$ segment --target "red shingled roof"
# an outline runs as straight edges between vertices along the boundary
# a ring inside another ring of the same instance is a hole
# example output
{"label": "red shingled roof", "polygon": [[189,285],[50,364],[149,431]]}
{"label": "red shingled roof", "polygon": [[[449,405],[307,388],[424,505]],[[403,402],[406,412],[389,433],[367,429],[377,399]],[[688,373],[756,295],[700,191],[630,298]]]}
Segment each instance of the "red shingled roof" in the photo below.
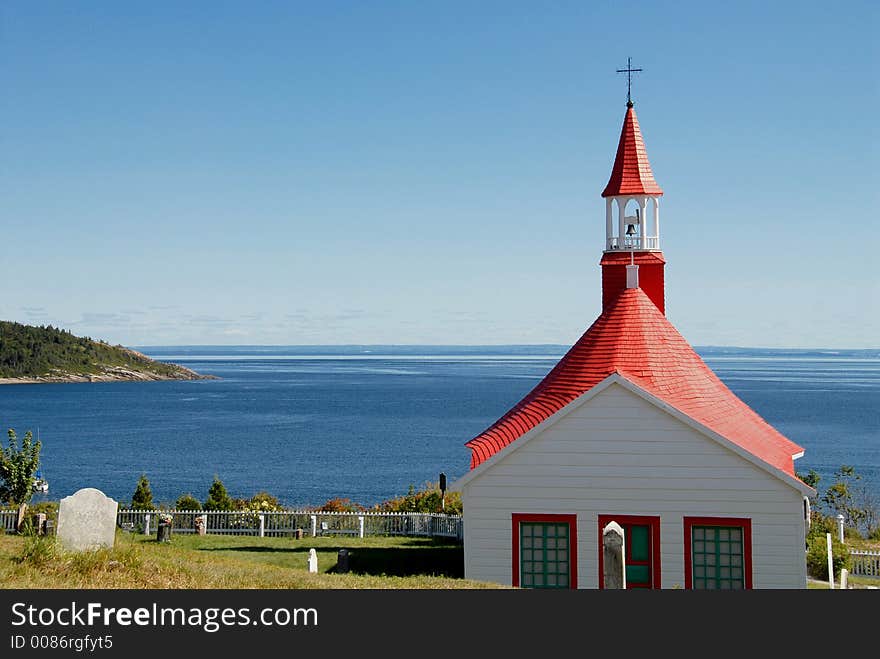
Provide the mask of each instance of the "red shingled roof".
{"label": "red shingled roof", "polygon": [[636,115],[633,107],[628,107],[625,117],[618,147],[610,179],[601,196],[604,197],[635,194],[663,195],[663,192],[655,180],[650,165]]}
{"label": "red shingled roof", "polygon": [[471,468],[474,468],[567,405],[615,372],[634,384],[764,461],[794,477],[793,456],[804,450],[786,438],[765,421],[724,385],[640,288],[624,289],[613,304],[601,315],[543,380],[524,398],[492,426],[466,444],[472,450]]}

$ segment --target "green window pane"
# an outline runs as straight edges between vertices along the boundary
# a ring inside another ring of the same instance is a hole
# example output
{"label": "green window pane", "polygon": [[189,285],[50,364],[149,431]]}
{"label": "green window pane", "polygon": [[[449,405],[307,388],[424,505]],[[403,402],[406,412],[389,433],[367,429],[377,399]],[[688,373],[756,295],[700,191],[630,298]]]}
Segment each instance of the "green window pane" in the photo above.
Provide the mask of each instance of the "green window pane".
{"label": "green window pane", "polygon": [[632,565],[630,566],[626,566],[626,573],[627,585],[651,585],[651,580],[650,570],[649,566],[641,565]]}
{"label": "green window pane", "polygon": [[743,563],[742,527],[692,527],[692,564],[694,588],[721,589],[741,589],[745,587],[742,567]]}
{"label": "green window pane", "polygon": [[569,562],[568,541],[569,529],[567,524],[532,522],[520,522],[520,584],[524,587],[547,588],[567,588],[569,584]]}
{"label": "green window pane", "polygon": [[635,561],[648,561],[650,558],[650,527],[643,525],[634,525],[629,528],[631,549],[631,559]]}

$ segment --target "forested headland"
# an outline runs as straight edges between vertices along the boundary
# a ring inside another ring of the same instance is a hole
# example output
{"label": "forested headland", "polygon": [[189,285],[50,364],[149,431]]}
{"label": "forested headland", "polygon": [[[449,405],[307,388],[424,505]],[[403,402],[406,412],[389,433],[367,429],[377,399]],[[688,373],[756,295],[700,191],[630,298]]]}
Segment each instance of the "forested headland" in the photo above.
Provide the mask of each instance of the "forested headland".
{"label": "forested headland", "polygon": [[179,365],[156,361],[138,352],[119,345],[111,345],[103,341],[73,335],[70,331],[50,326],[34,326],[0,320],[0,383],[33,382],[75,382],[131,380],[189,380],[210,378]]}

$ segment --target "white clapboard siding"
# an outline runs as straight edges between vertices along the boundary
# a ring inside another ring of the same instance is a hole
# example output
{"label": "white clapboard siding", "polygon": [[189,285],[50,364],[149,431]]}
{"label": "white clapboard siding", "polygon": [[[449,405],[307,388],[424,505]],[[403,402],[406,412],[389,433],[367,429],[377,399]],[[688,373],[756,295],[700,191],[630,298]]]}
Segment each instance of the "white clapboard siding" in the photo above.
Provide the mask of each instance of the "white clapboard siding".
{"label": "white clapboard siding", "polygon": [[802,492],[622,386],[615,383],[593,397],[574,403],[579,406],[524,443],[509,451],[463,486],[465,570],[467,578],[511,584],[512,580],[512,513],[577,514],[578,587],[598,588],[598,516],[609,514],[660,516],[662,587],[684,587],[684,544],[683,517],[742,517],[752,519],[752,575],[755,588],[805,588],[806,578]]}

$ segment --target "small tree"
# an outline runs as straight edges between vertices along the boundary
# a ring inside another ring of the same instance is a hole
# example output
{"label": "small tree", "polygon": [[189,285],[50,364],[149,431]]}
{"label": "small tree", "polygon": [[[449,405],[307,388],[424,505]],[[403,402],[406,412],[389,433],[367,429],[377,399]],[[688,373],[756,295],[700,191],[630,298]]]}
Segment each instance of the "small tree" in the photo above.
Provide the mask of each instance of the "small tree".
{"label": "small tree", "polygon": [[201,502],[189,493],[182,495],[175,501],[175,508],[178,510],[201,510],[202,507]]}
{"label": "small tree", "polygon": [[140,477],[133,495],[131,504],[131,508],[135,510],[150,510],[154,509],[154,505],[152,493],[149,481],[143,473]]}
{"label": "small tree", "polygon": [[39,457],[42,443],[38,440],[34,442],[31,430],[26,432],[19,447],[18,439],[14,430],[8,429],[8,447],[0,450],[0,499],[18,507],[18,513],[16,527],[20,530],[23,526],[28,504],[33,495],[33,487],[34,477],[39,465]]}
{"label": "small tree", "polygon": [[234,503],[221,480],[215,474],[213,482],[208,491],[208,496],[204,505],[204,510],[232,510],[234,507]]}
{"label": "small tree", "polygon": [[862,476],[858,475],[852,466],[843,465],[834,473],[835,481],[826,491],[822,500],[832,514],[842,514],[844,518],[844,524],[850,529],[869,531],[876,518],[876,513],[872,501],[865,501],[866,489],[858,486]]}

